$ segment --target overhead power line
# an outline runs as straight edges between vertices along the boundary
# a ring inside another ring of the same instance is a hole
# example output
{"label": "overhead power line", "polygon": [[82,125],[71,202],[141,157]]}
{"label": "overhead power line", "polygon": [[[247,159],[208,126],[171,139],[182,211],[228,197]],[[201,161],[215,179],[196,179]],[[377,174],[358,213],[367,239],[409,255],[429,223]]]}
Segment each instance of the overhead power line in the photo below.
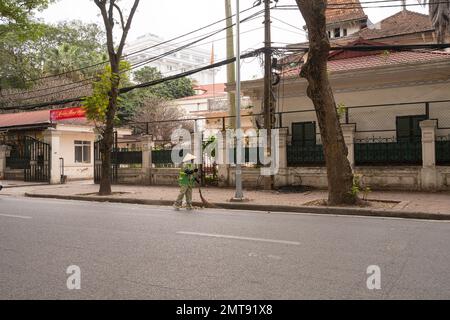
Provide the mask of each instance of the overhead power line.
{"label": "overhead power line", "polygon": [[[361,2],[361,5],[353,3],[348,3],[330,4],[326,7],[329,9],[338,9],[342,10],[349,9],[357,9],[361,8],[366,9],[389,8],[406,7],[420,6],[424,6],[423,4],[419,3],[394,4],[370,5],[375,3],[384,2],[395,2],[393,1],[374,1],[370,2]],[[299,10],[296,5],[277,5],[272,8],[274,9],[279,10]],[[448,1],[441,1],[435,3],[437,4],[448,4]],[[366,5],[369,4],[369,6]]]}
{"label": "overhead power line", "polygon": [[[342,46],[330,48],[330,51],[338,50],[359,51],[371,51],[394,50],[404,50],[427,49],[441,49],[450,48],[450,44],[417,44],[415,45],[387,45],[365,46]],[[234,57],[206,66],[191,70],[171,76],[140,84],[128,87],[122,88],[119,90],[120,94],[126,93],[139,88],[143,88],[153,86],[164,82],[181,78],[200,72],[211,69],[220,67],[235,62],[236,58]],[[24,105],[11,106],[0,108],[3,110],[8,110],[19,109],[23,110],[36,109],[54,105],[59,105],[74,102],[82,101],[85,97],[78,97],[42,103]],[[308,52],[310,48],[291,46],[293,47],[272,47],[271,50],[291,52]],[[264,52],[264,47],[245,54],[241,55],[242,60],[243,59],[256,56]]]}
{"label": "overhead power line", "polygon": [[[210,34],[192,42],[164,53],[164,55],[170,55],[177,52],[187,48],[208,38],[235,26],[235,22],[229,26],[218,30]],[[260,11],[247,17],[241,20],[241,23],[243,23],[251,20],[258,17],[263,11]],[[138,68],[143,65],[147,64],[154,61],[154,58],[149,58],[149,59],[142,61],[135,65],[132,69]]]}
{"label": "overhead power line", "polygon": [[[330,51],[344,50],[351,51],[372,51],[395,50],[399,51],[403,50],[405,51],[409,50],[432,49],[443,49],[450,48],[450,44],[415,44],[411,45],[373,45],[375,46],[368,45],[346,46],[341,46],[331,47]],[[292,45],[294,46],[284,47],[273,47],[271,48],[277,50],[290,51],[295,51],[308,52],[309,48],[298,46]]]}
{"label": "overhead power line", "polygon": [[[136,89],[149,87],[157,85],[168,81],[175,80],[181,78],[200,72],[211,69],[216,68],[232,63],[236,62],[236,57],[227,59],[210,65],[191,70],[167,77],[127,87],[122,88],[119,90],[119,94],[123,94],[131,91]],[[73,98],[65,99],[41,103],[23,105],[9,106],[1,108],[1,110],[30,110],[42,108],[50,106],[54,106],[61,105],[74,102],[79,102],[83,101],[87,97],[77,97]],[[244,59],[256,56],[262,53],[265,49],[258,49],[251,52],[246,53],[240,56]]]}
{"label": "overhead power line", "polygon": [[[35,90],[31,91],[16,93],[3,96],[6,97],[14,96],[22,94],[26,94],[60,88],[71,86],[71,87],[63,89],[57,92],[46,93],[46,94],[19,99],[17,100],[23,101],[27,101],[37,99],[72,90],[80,88],[91,84],[84,82],[89,82],[95,80],[95,77],[91,77],[89,78],[70,83]],[[235,24],[230,25],[232,26],[222,28],[213,32],[209,33],[201,38],[168,51],[132,65],[130,69],[122,72],[127,72],[138,68],[150,63],[188,48],[192,48],[194,44],[196,44],[204,40],[222,32],[235,25]],[[246,22],[256,18],[264,11],[260,11],[241,20],[241,22]],[[256,28],[255,30],[261,28]]]}
{"label": "overhead power line", "polygon": [[[392,50],[403,50],[426,49],[443,49],[450,48],[450,44],[417,44],[413,45],[388,45],[366,46],[361,45],[355,46],[342,46],[334,47],[330,48],[330,51],[337,50],[360,51],[369,51]],[[292,52],[306,52],[310,49],[302,45],[301,47],[293,45],[288,47],[272,47],[272,50]],[[68,88],[59,91],[50,93],[43,95],[31,97],[26,99],[22,99],[21,101],[28,101],[28,100],[41,98],[80,88],[86,85],[86,84]],[[158,59],[161,57],[157,57],[154,59]]]}
{"label": "overhead power line", "polygon": [[279,31],[289,32],[297,35],[304,36],[306,35],[303,33],[298,32],[300,31],[296,31],[280,27],[276,25],[272,25],[273,28],[276,29],[281,30]]}
{"label": "overhead power line", "polygon": [[299,31],[303,33],[303,34],[307,34],[307,32],[303,29],[299,27],[293,25],[284,21],[273,16],[271,18],[286,25]]}
{"label": "overhead power line", "polygon": [[[231,15],[233,16],[222,19],[216,21],[204,26],[188,32],[157,44],[126,54],[122,57],[124,58],[146,51],[171,42],[175,41],[192,34],[201,31],[232,18],[236,16],[236,14]],[[83,67],[63,72],[57,74],[40,77],[35,78],[26,80],[26,82],[35,82],[41,80],[57,77],[69,74],[74,72],[86,70],[92,68],[108,63],[109,59],[98,63]],[[243,10],[239,13],[245,13],[257,7],[259,4],[254,4],[253,6]]]}

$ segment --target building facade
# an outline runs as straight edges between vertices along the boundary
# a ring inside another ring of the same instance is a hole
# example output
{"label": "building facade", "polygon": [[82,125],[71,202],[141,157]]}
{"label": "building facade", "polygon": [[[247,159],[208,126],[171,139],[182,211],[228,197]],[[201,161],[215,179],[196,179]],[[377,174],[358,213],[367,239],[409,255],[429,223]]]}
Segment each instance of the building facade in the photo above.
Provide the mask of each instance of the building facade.
{"label": "building facade", "polygon": [[[144,65],[156,68],[165,76],[169,76],[198,68],[210,64],[212,56],[211,50],[207,50],[197,47],[190,47],[150,62]],[[127,60],[133,65],[146,62],[157,56],[170,52],[184,44],[163,43],[165,39],[153,34],[145,34],[130,42],[125,46],[124,54],[128,55]],[[190,76],[194,80],[199,84],[213,84],[217,68],[200,72]],[[131,54],[143,50],[145,50],[136,54]],[[150,48],[147,50],[143,49]]]}
{"label": "building facade", "polygon": [[[173,104],[184,110],[187,118],[194,119],[198,119],[196,122],[196,130],[204,132],[206,137],[211,135],[218,130],[222,130],[228,127],[235,119],[229,118],[229,111],[230,105],[227,92],[225,90],[226,86],[223,82],[218,84],[200,85],[194,88],[195,95],[182,98],[173,101]],[[242,113],[241,126],[245,129],[251,128],[255,126],[254,121],[254,117],[251,116],[253,108],[249,97],[242,97],[241,102]]]}
{"label": "building facade", "polygon": [[[351,43],[360,38],[392,45],[411,44],[429,44],[436,43],[436,35],[430,19],[429,15],[424,14],[408,10],[405,6],[398,12],[376,23],[372,23],[364,11],[359,0],[330,0],[326,13],[327,32],[331,43],[334,46],[344,45]],[[447,43],[450,39],[450,35],[447,35]],[[352,8],[345,7],[351,4]],[[302,43],[303,46],[308,43]]]}
{"label": "building facade", "polygon": [[[95,131],[95,125],[83,118],[54,120],[49,109],[40,111],[24,112],[0,115],[0,179],[11,180],[22,180],[32,182],[43,182],[55,184],[68,180],[92,180],[94,176],[94,170],[96,157],[94,153],[95,146],[98,136]],[[131,130],[117,129],[119,137],[131,134]]]}
{"label": "building facade", "polygon": [[[365,182],[374,189],[381,188],[423,190],[436,188],[443,189],[450,187],[450,142],[450,54],[442,51],[380,51],[360,52],[344,50],[337,50],[330,54],[328,64],[329,77],[338,107],[337,111],[341,122],[349,151],[349,158],[355,172],[363,174]],[[286,170],[278,175],[278,185],[303,184],[326,188],[327,180],[321,138],[313,103],[306,94],[308,82],[299,76],[301,65],[284,71],[281,83],[284,92],[277,100],[276,126],[285,132],[286,156]],[[244,94],[250,96],[253,104],[257,106],[261,105],[263,98],[263,79],[244,82],[242,86]],[[378,45],[369,41],[359,40],[352,45]],[[433,149],[424,149],[425,141],[433,143]]]}
{"label": "building facade", "polygon": [[371,24],[360,3],[359,0],[328,0],[328,7],[326,11],[326,27],[328,35],[330,39],[336,39],[345,38],[357,33]]}

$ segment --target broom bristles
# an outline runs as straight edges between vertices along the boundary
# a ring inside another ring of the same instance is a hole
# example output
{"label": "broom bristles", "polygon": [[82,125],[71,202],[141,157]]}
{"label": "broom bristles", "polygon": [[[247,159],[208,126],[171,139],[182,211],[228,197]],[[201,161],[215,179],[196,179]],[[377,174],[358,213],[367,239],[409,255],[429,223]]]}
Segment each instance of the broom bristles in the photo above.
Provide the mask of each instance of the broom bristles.
{"label": "broom bristles", "polygon": [[199,188],[199,192],[200,198],[202,202],[204,207],[209,208],[215,208],[218,206],[213,205],[206,200],[203,196],[201,189],[202,188]]}

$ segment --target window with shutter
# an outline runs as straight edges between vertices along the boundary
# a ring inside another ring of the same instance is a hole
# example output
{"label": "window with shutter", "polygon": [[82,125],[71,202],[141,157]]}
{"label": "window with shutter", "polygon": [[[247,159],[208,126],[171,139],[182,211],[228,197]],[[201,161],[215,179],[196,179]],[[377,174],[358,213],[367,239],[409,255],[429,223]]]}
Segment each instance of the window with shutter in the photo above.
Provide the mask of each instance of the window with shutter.
{"label": "window with shutter", "polygon": [[304,146],[309,145],[315,145],[316,143],[316,126],[315,122],[301,122],[297,123],[293,123],[292,126],[292,143],[296,145],[300,145]]}
{"label": "window with shutter", "polygon": [[427,119],[426,115],[416,115],[414,116],[401,116],[397,117],[396,125],[397,131],[397,142],[416,142],[421,141],[421,135],[420,122]]}

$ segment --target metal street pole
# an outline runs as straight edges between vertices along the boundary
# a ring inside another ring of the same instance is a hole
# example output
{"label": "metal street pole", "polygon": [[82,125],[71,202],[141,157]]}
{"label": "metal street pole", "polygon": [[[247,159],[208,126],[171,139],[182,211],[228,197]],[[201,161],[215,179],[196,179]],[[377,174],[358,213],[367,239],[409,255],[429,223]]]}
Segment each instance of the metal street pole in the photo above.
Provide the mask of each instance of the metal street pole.
{"label": "metal street pole", "polygon": [[[264,59],[265,63],[264,86],[264,103],[263,107],[264,111],[264,126],[267,131],[267,154],[270,155],[272,142],[271,139],[271,133],[273,117],[272,88],[272,53],[271,48],[272,44],[271,39],[271,29],[270,0],[264,0],[265,8],[265,17],[264,19],[265,31],[264,50],[265,48]],[[264,189],[269,190],[273,189],[274,181],[274,176],[266,176],[264,180]]]}
{"label": "metal street pole", "polygon": [[235,181],[236,187],[235,196],[235,200],[243,200],[242,179],[242,174],[240,161],[241,159],[241,148],[242,138],[238,132],[240,131],[241,127],[241,72],[240,67],[241,63],[240,58],[240,15],[239,0],[236,0],[236,97],[236,131],[238,140],[236,144],[236,160]]}

